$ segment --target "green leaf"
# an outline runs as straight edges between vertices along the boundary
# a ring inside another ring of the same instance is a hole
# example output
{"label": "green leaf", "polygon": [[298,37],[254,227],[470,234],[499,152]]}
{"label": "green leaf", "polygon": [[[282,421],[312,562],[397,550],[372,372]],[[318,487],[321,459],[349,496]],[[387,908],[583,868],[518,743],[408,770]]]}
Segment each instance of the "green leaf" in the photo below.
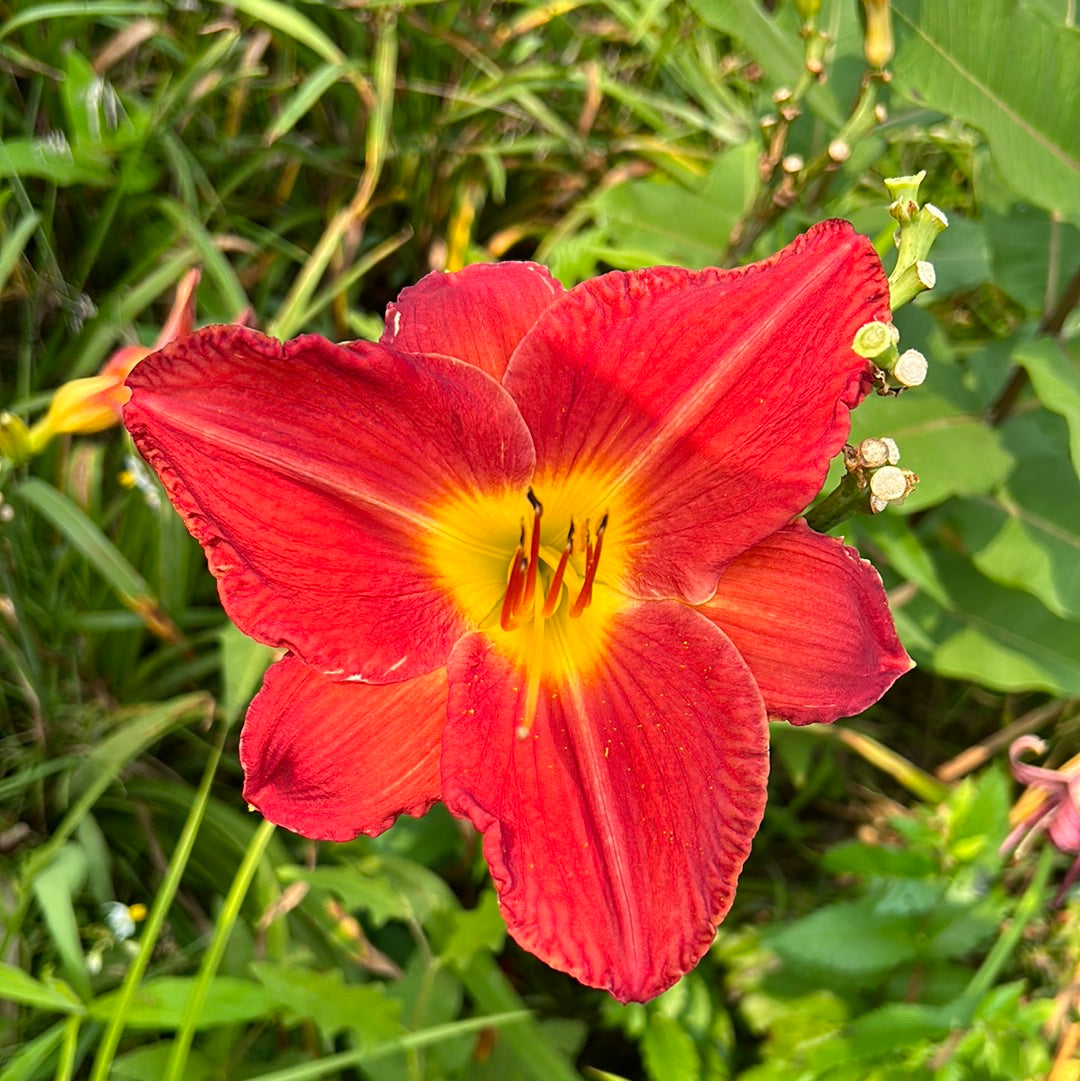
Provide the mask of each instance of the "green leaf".
{"label": "green leaf", "polygon": [[933,875],[937,869],[937,862],[930,853],[909,848],[898,848],[881,845],[871,845],[853,841],[831,847],[822,858],[822,867],[832,874],[855,874],[865,876],[881,876],[915,878]]}
{"label": "green leaf", "polygon": [[999,171],[1017,194],[1048,209],[1071,213],[1080,210],[1080,89],[1075,60],[1080,48],[1080,31],[1052,24],[1041,12],[1015,0],[985,0],[976,6],[965,0],[895,0],[893,10],[900,39],[894,69],[897,86],[914,100],[974,125],[984,133]]}
{"label": "green leaf", "polygon": [[621,268],[667,263],[696,268],[716,265],[723,260],[732,231],[758,191],[756,141],[749,140],[719,155],[697,191],[690,191],[670,181],[653,179],[634,180],[606,190],[594,199],[592,205],[602,232],[616,247],[602,252],[604,260]]}
{"label": "green leaf", "polygon": [[[274,1016],[281,1007],[279,1000],[266,988],[250,980],[218,975],[210,985],[196,1027],[200,1029],[243,1023]],[[128,1028],[173,1030],[179,1026],[187,1003],[198,977],[162,977],[145,982],[137,989],[125,1019]],[[88,1006],[89,1017],[102,1022],[108,1021],[120,992],[112,992],[95,998]]]}
{"label": "green leaf", "polygon": [[311,49],[324,60],[332,64],[347,66],[347,57],[311,20],[291,6],[275,0],[231,0],[230,6],[275,29]]}
{"label": "green leaf", "polygon": [[919,952],[914,940],[912,920],[901,917],[883,917],[876,913],[872,899],[863,899],[826,905],[807,916],[763,936],[764,941],[785,960],[801,967],[854,976],[870,976],[882,973],[895,966],[915,959]]}
{"label": "green leaf", "polygon": [[1055,338],[1042,337],[1024,342],[1014,352],[1014,361],[1028,372],[1034,391],[1043,405],[1064,417],[1068,425],[1070,454],[1075,472],[1080,475],[1080,363],[1067,344]]}
{"label": "green leaf", "polygon": [[65,1013],[85,1013],[82,1003],[61,983],[46,984],[36,979],[21,969],[11,965],[0,963],[0,1000],[19,1002],[41,1010]]}
{"label": "green leaf", "polygon": [[928,650],[913,644],[918,660],[945,676],[971,680],[991,688],[1007,691],[1043,690],[1064,695],[1080,695],[1080,624],[1058,618],[1027,593],[1003,588],[980,574],[967,559],[943,548],[937,554],[939,576],[948,590],[947,608],[920,594],[900,609],[932,644]]}
{"label": "green leaf", "polygon": [[443,958],[465,965],[476,952],[485,951],[495,955],[501,952],[506,937],[506,924],[499,910],[498,901],[493,890],[487,889],[481,896],[479,902],[474,909],[457,911],[452,914],[450,932],[440,953]]}
{"label": "green leaf", "polygon": [[33,1081],[46,1075],[42,1068],[60,1045],[64,1038],[67,1021],[62,1021],[52,1026],[40,1035],[19,1047],[0,1073],[0,1081]]}
{"label": "green leaf", "polygon": [[17,137],[0,141],[0,178],[13,177],[35,177],[47,180],[61,187],[79,184],[106,186],[112,183],[112,171],[108,160],[98,155],[80,151],[77,155],[61,132],[42,137],[30,138]]}
{"label": "green leaf", "polygon": [[346,1030],[353,1030],[368,1044],[395,1037],[403,1030],[399,1018],[401,1004],[388,998],[383,984],[346,984],[341,971],[318,972],[303,967],[255,962],[251,966],[253,973],[284,1016],[286,1024],[293,1025],[307,1019],[313,1020],[325,1039],[332,1039]]}
{"label": "green leaf", "polygon": [[949,517],[958,530],[978,570],[1001,585],[1030,592],[1058,616],[1069,619],[1080,619],[1080,482],[1068,460],[1058,456],[1034,455],[1022,458],[1008,480],[995,496],[960,502],[949,509]]}
{"label": "green leaf", "polygon": [[295,93],[290,97],[263,136],[263,143],[268,146],[289,132],[306,113],[310,111],[328,89],[341,79],[344,74],[350,70],[347,64],[327,63],[308,73]]}
{"label": "green leaf", "polygon": [[57,851],[54,859],[33,878],[33,891],[68,979],[78,994],[85,999],[90,997],[91,989],[74,906],[75,897],[81,892],[86,879],[87,865],[86,855],[81,847],[75,844],[65,844]]}
{"label": "green leaf", "polygon": [[993,277],[986,223],[973,221],[950,215],[949,226],[934,242],[932,257],[936,278],[933,296],[939,298],[991,281]]}
{"label": "green leaf", "polygon": [[641,1045],[641,1051],[648,1076],[654,1081],[666,1081],[677,1078],[681,1081],[697,1081],[701,1075],[701,1060],[693,1039],[677,1021],[661,1014],[654,1013],[650,1017]]}
{"label": "green leaf", "polygon": [[[160,1081],[166,1068],[170,1052],[170,1044],[160,1042],[133,1050],[116,1058],[112,1063],[109,1074],[110,1081]],[[188,1059],[185,1070],[184,1081],[210,1081],[218,1072],[219,1064],[197,1050],[193,1050]]]}

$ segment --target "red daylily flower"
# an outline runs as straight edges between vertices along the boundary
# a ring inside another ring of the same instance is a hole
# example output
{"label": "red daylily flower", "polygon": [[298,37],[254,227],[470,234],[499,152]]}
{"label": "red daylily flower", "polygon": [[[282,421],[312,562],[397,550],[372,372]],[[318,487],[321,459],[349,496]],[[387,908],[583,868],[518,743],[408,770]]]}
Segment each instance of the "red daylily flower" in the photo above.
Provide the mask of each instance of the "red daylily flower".
{"label": "red daylily flower", "polygon": [[654,269],[606,275],[567,292],[539,265],[506,262],[428,276],[390,305],[382,341],[334,345],[313,335],[282,344],[240,327],[207,328],[151,356],[133,372],[125,422],[206,553],[227,612],[245,633],[290,652],[270,669],[247,717],[241,743],[246,799],[272,821],[310,837],[337,840],[384,831],[400,813],[420,814],[438,799],[484,834],[484,850],[510,932],[528,951],[625,1001],[654,997],[700,960],[729,906],[765,804],[768,715],[806,724],[860,712],[911,665],[896,636],[878,575],[849,548],[793,519],[815,496],[849,429],[848,413],[869,388],[868,365],[849,346],[862,323],[889,319],[888,286],[872,246],[842,221],[820,224],[769,261],[737,270]]}

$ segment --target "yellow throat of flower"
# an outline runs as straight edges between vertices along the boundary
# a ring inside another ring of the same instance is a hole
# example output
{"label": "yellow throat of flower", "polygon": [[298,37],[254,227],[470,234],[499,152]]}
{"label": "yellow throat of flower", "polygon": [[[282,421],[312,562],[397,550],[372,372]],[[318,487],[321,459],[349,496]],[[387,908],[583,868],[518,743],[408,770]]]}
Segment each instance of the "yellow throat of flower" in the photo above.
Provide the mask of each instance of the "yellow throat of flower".
{"label": "yellow throat of flower", "polygon": [[627,559],[627,508],[618,495],[612,496],[610,477],[580,472],[567,478],[537,477],[528,491],[457,495],[434,508],[431,516],[436,525],[427,535],[427,557],[440,582],[472,627],[484,633],[513,666],[527,673],[529,684],[521,735],[529,733],[541,682],[551,685],[586,679],[602,660],[612,619],[626,601],[619,587]]}

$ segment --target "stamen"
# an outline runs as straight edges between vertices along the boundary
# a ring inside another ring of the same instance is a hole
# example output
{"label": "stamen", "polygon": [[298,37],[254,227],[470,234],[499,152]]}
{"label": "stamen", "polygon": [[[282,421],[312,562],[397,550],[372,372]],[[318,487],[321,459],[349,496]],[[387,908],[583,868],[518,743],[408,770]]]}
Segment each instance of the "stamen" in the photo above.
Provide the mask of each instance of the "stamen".
{"label": "stamen", "polygon": [[558,604],[562,583],[568,561],[573,549],[574,526],[572,521],[568,531],[566,544],[561,555],[559,563],[552,578],[541,613],[544,619],[549,618],[554,612]]}
{"label": "stamen", "polygon": [[539,563],[540,533],[541,520],[543,512],[543,506],[530,487],[527,491],[527,498],[534,511],[534,517],[530,542],[530,551],[523,595],[521,601],[521,606],[523,610],[531,606],[534,598]]}
{"label": "stamen", "polygon": [[509,631],[518,625],[518,618],[520,614],[520,603],[523,593],[524,578],[527,566],[524,556],[524,526],[522,526],[521,538],[513,559],[509,579],[500,614],[500,626],[505,631]]}
{"label": "stamen", "polygon": [[586,566],[584,580],[580,591],[569,612],[570,618],[578,618],[589,605],[592,599],[592,591],[601,552],[604,533],[608,522],[608,515],[606,511],[597,527],[595,545],[587,538],[586,553]]}

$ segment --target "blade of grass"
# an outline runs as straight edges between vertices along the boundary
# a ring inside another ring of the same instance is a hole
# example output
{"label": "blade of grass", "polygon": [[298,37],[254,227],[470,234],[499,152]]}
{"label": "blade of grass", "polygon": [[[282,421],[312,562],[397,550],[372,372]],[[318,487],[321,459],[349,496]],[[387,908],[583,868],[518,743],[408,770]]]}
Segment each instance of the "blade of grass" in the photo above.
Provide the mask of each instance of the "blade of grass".
{"label": "blade of grass", "polygon": [[139,615],[149,630],[166,641],[178,642],[182,637],[146,581],[89,517],[71,499],[39,478],[29,477],[14,490],[15,495],[29,504],[58,530],[73,547],[82,554],[112,587],[126,606]]}
{"label": "blade of grass", "polygon": [[172,1046],[163,1081],[180,1081],[184,1076],[191,1045],[209,988],[220,964],[243,901],[275,828],[269,821],[264,821],[257,830],[247,850],[219,913],[213,937],[201,964],[197,978],[185,1007],[181,1022]]}
{"label": "blade of grass", "polygon": [[228,730],[227,725],[222,725],[167,870],[152,904],[139,941],[139,951],[129,966],[113,1010],[99,1045],[89,1081],[106,1081],[137,989],[148,966],[190,857],[207,805]]}
{"label": "blade of grass", "polygon": [[[208,695],[198,693],[142,709],[133,724],[137,726],[140,738],[131,740],[129,732],[118,733],[114,740],[105,740],[90,755],[100,768],[49,838],[27,858],[23,871],[23,883],[31,884],[39,870],[47,865],[126,764],[174,727],[196,717],[207,718],[214,705]],[[15,911],[8,919],[0,955],[5,955],[9,943],[19,929],[31,896],[31,889],[24,888]]]}
{"label": "blade of grass", "polygon": [[254,1076],[250,1081],[314,1081],[350,1066],[360,1065],[408,1050],[417,1049],[488,1029],[506,1026],[511,1029],[518,1024],[528,1020],[532,1015],[526,1010],[486,1016],[438,1025],[403,1035],[397,1039],[378,1044],[367,1049],[345,1052],[324,1057],[314,1062]]}
{"label": "blade of grass", "polygon": [[0,291],[2,291],[26,245],[40,222],[40,216],[36,213],[31,213],[23,216],[6,237],[0,251]]}
{"label": "blade of grass", "polygon": [[308,308],[310,299],[344,236],[364,219],[381,173],[388,145],[397,69],[397,24],[395,15],[388,13],[381,15],[375,46],[373,62],[374,86],[374,104],[369,118],[365,148],[365,167],[355,195],[349,205],[335,215],[294,282],[277,316],[270,324],[267,332],[272,336],[289,339],[302,325],[302,313]]}
{"label": "blade of grass", "polygon": [[62,2],[40,4],[24,10],[13,16],[0,27],[0,41],[22,26],[36,25],[47,20],[68,17],[75,17],[97,21],[109,17],[121,17],[129,15],[142,15],[151,16],[164,14],[164,5],[143,0],[101,0],[97,2],[90,0],[67,0]]}
{"label": "blade of grass", "polygon": [[307,76],[297,91],[291,97],[273,123],[263,134],[263,144],[268,147],[291,130],[314,106],[326,91],[351,70],[349,65],[331,63],[321,66]]}

